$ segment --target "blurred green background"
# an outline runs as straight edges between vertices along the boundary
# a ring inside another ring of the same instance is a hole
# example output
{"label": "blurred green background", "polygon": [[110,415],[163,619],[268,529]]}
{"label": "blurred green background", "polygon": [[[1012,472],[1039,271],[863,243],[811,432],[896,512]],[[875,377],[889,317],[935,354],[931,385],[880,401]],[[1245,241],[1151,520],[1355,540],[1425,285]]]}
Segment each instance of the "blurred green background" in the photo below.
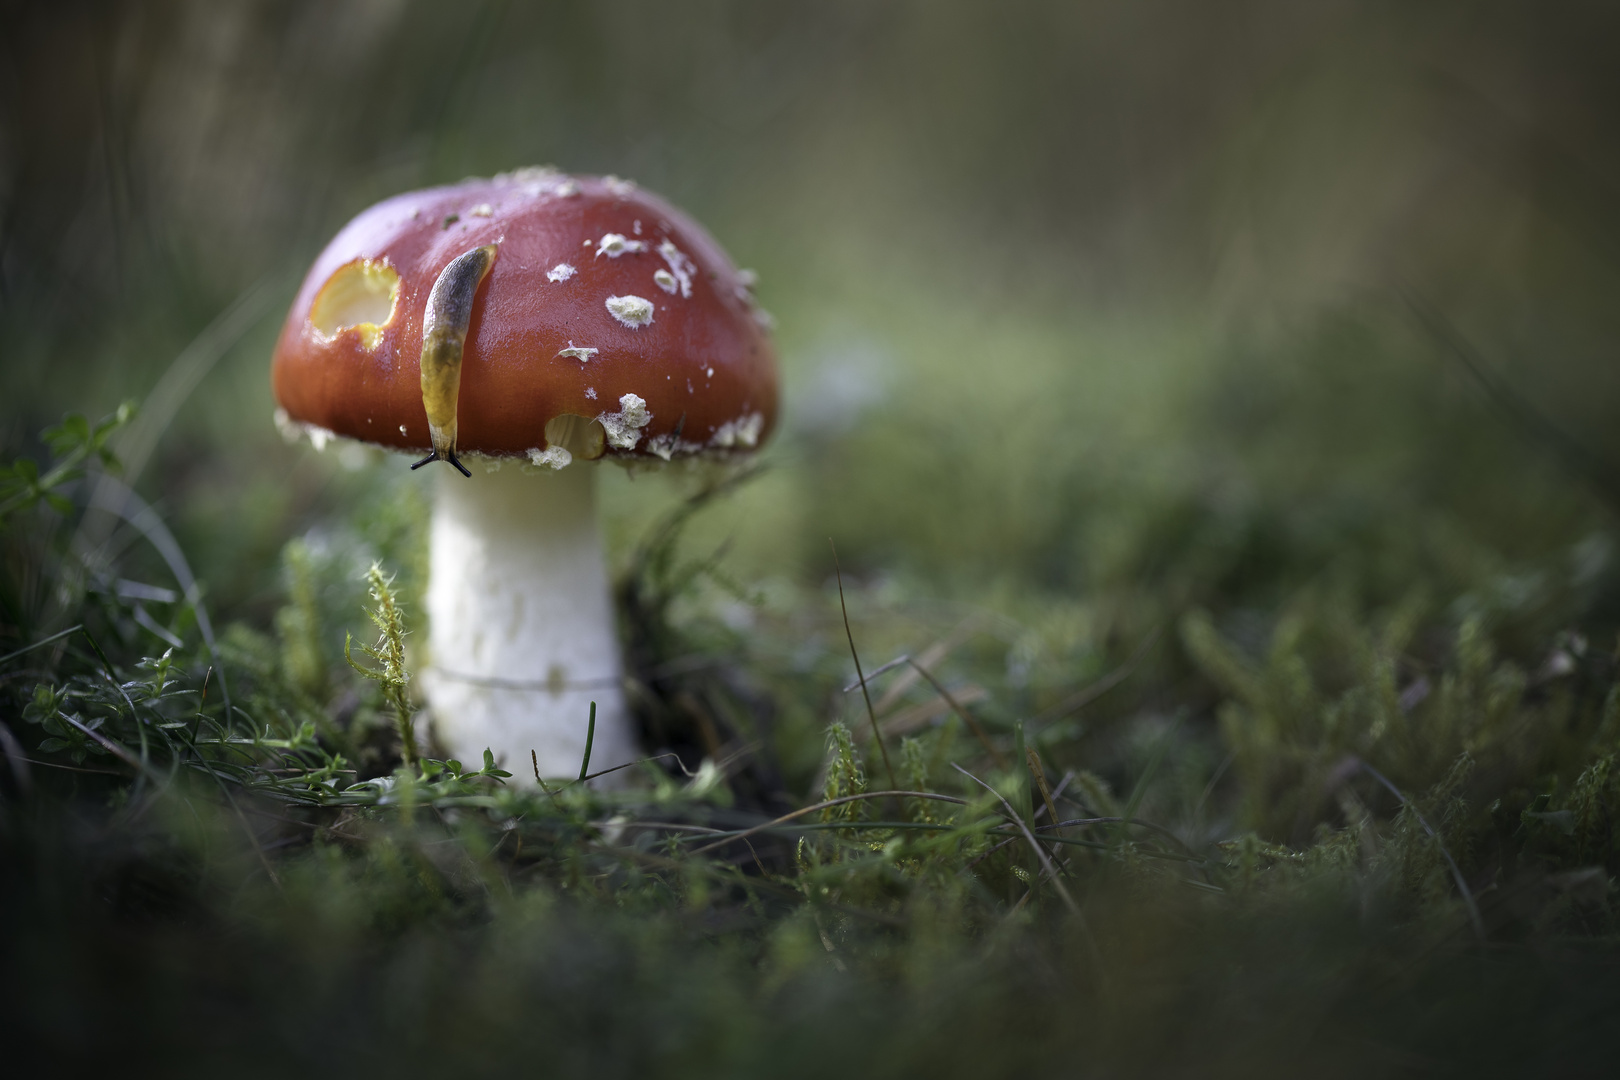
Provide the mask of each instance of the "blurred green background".
{"label": "blurred green background", "polygon": [[[313,255],[347,218],[391,192],[537,163],[628,176],[691,210],[760,281],[786,367],[786,421],[767,475],[701,521],[692,544],[728,542],[727,569],[790,609],[798,590],[824,587],[831,535],[875,606],[920,603],[946,628],[968,607],[1010,618],[1008,671],[1037,653],[1069,667],[1202,604],[1241,614],[1272,611],[1302,588],[1324,588],[1367,611],[1410,599],[1522,610],[1541,633],[1572,616],[1568,604],[1537,614],[1536,574],[1599,573],[1608,565],[1620,434],[1614,425],[1620,153],[1613,49],[1620,13],[1596,4],[1152,3],[431,3],[427,2],[7,4],[0,53],[0,446],[35,454],[37,431],[71,408],[96,415],[169,381],[143,437],[154,450],[136,485],[171,522],[219,614],[265,626],[283,598],[283,543],[410,485],[401,460],[350,460],[284,444],[272,426],[267,356],[294,287]],[[681,479],[609,473],[606,512],[616,558],[684,488]],[[1496,399],[1442,339],[1466,340]]]}

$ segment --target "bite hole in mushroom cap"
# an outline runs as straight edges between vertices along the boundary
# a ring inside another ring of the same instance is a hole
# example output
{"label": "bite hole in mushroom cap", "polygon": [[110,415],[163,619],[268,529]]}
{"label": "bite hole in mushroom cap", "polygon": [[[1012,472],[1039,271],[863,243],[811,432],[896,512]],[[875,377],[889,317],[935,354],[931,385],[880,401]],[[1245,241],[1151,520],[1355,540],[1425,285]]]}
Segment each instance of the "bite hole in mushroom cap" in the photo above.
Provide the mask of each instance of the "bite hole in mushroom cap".
{"label": "bite hole in mushroom cap", "polygon": [[594,419],[576,414],[561,414],[548,421],[544,430],[547,446],[559,446],[565,449],[575,458],[586,460],[595,460],[601,457],[605,451],[605,432],[601,423]]}
{"label": "bite hole in mushroom cap", "polygon": [[400,289],[400,275],[386,263],[369,259],[359,259],[340,267],[321,288],[312,303],[309,316],[311,325],[325,338],[331,339],[348,329],[358,330],[365,348],[374,349],[380,341],[383,329],[393,320]]}

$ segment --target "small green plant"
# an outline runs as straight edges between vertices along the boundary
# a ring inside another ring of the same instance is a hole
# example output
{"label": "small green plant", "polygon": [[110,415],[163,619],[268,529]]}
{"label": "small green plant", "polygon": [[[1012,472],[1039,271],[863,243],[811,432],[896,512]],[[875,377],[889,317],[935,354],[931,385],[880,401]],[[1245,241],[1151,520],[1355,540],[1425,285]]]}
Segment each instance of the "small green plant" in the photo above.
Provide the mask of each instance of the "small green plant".
{"label": "small green plant", "polygon": [[[860,754],[854,743],[849,729],[842,722],[834,722],[829,726],[827,739],[829,759],[822,794],[823,802],[864,794],[867,789],[867,782]],[[865,816],[865,805],[858,800],[827,808],[822,814],[823,821],[858,821]]]}
{"label": "small green plant", "polygon": [[409,676],[405,661],[403,617],[393,587],[393,579],[374,562],[365,574],[370,596],[375,606],[367,613],[380,634],[374,646],[362,644],[361,651],[379,664],[379,668],[366,668],[355,662],[351,653],[352,635],[346,635],[343,653],[351,668],[364,677],[380,684],[385,700],[393,713],[406,764],[415,765],[419,757],[408,694]]}
{"label": "small green plant", "polygon": [[117,458],[107,444],[112,435],[135,416],[135,403],[126,402],[110,415],[93,425],[82,415],[75,413],[67,415],[61,424],[46,430],[41,437],[56,457],[42,474],[39,465],[31,458],[19,458],[6,465],[0,465],[0,525],[12,516],[44,503],[63,515],[72,513],[72,503],[60,490],[85,476],[90,466],[117,471]]}

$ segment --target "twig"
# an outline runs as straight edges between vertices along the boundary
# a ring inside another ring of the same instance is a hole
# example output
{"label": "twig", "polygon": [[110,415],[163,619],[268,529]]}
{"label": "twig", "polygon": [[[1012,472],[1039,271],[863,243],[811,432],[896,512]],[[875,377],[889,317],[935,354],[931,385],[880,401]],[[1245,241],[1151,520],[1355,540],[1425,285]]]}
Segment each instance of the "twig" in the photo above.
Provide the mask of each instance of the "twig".
{"label": "twig", "polygon": [[864,679],[858,679],[841,688],[843,693],[849,693],[863,686],[863,682],[876,679],[877,677],[911,661],[909,655],[903,654],[866,674]]}

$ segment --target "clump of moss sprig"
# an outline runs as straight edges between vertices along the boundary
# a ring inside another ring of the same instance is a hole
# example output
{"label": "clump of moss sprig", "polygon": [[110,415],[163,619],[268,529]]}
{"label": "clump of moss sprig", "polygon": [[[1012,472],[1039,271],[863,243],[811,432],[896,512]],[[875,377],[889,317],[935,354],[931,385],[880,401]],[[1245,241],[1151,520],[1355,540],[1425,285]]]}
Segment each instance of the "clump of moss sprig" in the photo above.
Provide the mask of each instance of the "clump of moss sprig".
{"label": "clump of moss sprig", "polygon": [[361,646],[361,651],[379,664],[378,668],[365,668],[352,659],[352,635],[345,636],[344,655],[350,667],[363,677],[380,684],[384,697],[393,714],[396,729],[401,741],[405,764],[413,767],[419,758],[409,697],[409,673],[406,666],[404,620],[394,591],[392,578],[385,574],[379,564],[373,562],[366,574],[368,592],[375,606],[367,612],[379,634],[375,644]]}

